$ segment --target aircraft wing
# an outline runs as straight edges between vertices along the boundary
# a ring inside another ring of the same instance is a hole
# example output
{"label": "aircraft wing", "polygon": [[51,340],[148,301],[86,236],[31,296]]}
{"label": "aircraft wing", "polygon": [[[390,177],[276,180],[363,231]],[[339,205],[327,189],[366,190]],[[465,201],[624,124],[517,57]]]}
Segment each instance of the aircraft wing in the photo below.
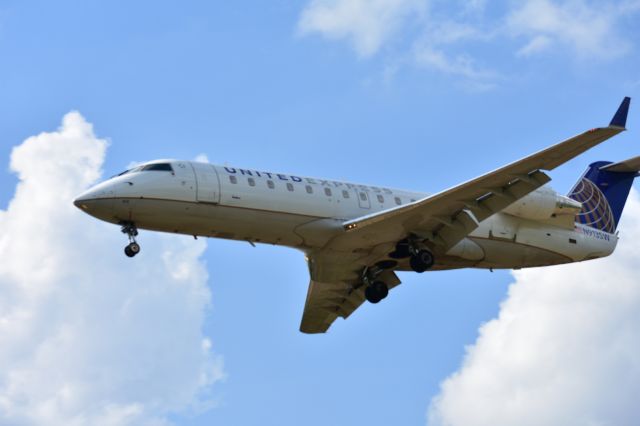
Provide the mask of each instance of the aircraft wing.
{"label": "aircraft wing", "polygon": [[[474,230],[480,222],[503,209],[551,180],[542,170],[551,170],[624,130],[630,99],[625,97],[609,126],[590,130],[486,174],[436,194],[406,205],[382,211],[344,222],[341,230],[321,249],[309,254],[308,260],[311,277],[300,330],[306,333],[324,333],[338,316],[346,318],[365,301],[362,274],[365,269],[387,258],[387,254],[394,250],[396,243],[412,234],[430,242],[435,253],[444,253]],[[394,271],[384,270],[379,277],[391,289],[400,283]]]}
{"label": "aircraft wing", "polygon": [[[364,288],[360,283],[360,274],[363,268],[360,262],[354,259],[351,263],[330,255],[319,256],[308,258],[311,277],[300,327],[300,331],[307,333],[325,333],[338,316],[345,319],[359,307],[365,301]],[[381,276],[390,289],[398,285],[400,281],[392,271],[385,271]]]}
{"label": "aircraft wing", "polygon": [[476,228],[479,222],[500,211],[519,199],[551,180],[542,170],[552,170],[600,143],[625,130],[626,120],[630,99],[625,97],[609,126],[590,130],[481,176],[436,194],[406,205],[385,210],[344,222],[344,233],[336,236],[330,243],[333,249],[365,248],[406,238],[410,234],[414,234],[432,242],[436,251],[444,253]]}

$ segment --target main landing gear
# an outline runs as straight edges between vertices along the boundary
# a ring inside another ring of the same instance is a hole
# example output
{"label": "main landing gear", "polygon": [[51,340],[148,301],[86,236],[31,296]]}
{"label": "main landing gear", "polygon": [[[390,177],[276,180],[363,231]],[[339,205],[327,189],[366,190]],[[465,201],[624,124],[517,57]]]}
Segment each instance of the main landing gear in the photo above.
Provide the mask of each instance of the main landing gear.
{"label": "main landing gear", "polygon": [[401,259],[409,257],[409,263],[412,270],[416,272],[421,273],[431,268],[434,264],[434,256],[430,251],[422,247],[418,240],[414,238],[408,238],[397,243],[395,251],[389,253],[389,257],[395,259]]}
{"label": "main landing gear", "polygon": [[128,222],[122,224],[121,232],[127,234],[129,240],[129,244],[124,248],[125,255],[129,257],[133,257],[140,252],[140,245],[136,242],[135,238],[138,234],[137,228],[134,223]]}
{"label": "main landing gear", "polygon": [[427,250],[422,249],[416,251],[411,255],[410,260],[410,265],[411,269],[418,273],[422,273],[429,269],[433,266],[434,262],[434,258],[431,252]]}
{"label": "main landing gear", "polygon": [[366,287],[364,292],[366,300],[371,303],[375,304],[387,297],[389,290],[386,283],[376,278],[384,270],[378,267],[365,268],[367,269],[363,272],[362,281]]}
{"label": "main landing gear", "polygon": [[368,285],[365,289],[365,297],[368,302],[375,304],[387,297],[389,291],[388,287],[384,282],[380,281],[375,281]]}

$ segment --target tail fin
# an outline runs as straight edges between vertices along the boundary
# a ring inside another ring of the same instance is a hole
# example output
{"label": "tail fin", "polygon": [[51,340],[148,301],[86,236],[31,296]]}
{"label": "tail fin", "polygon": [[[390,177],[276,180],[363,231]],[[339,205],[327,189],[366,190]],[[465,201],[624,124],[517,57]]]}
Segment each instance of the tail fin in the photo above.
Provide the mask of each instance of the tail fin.
{"label": "tail fin", "polygon": [[628,160],[616,163],[603,161],[592,163],[584,174],[569,193],[569,197],[583,204],[582,210],[576,217],[577,221],[587,226],[611,233],[615,232],[632,184],[635,177],[639,176],[640,166],[640,156]]}

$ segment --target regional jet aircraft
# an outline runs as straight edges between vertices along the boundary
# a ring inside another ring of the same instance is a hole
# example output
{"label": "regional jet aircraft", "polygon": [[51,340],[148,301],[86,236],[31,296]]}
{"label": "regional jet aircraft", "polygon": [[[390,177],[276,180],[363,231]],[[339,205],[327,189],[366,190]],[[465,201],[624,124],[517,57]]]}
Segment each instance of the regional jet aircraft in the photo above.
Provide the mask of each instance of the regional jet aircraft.
{"label": "regional jet aircraft", "polygon": [[524,268],[576,262],[609,256],[614,250],[618,239],[616,230],[632,183],[640,170],[640,156],[619,162],[600,161],[591,164],[566,197],[545,186],[551,179],[546,173],[625,129],[630,99],[625,98],[607,127],[595,128],[474,179],[432,195],[416,192],[287,174],[177,160],[152,161],[135,167],[93,187],[73,201],[83,211],[102,220],[120,225],[130,240],[124,251],[131,258],[140,252],[137,240],[138,228],[158,231],[288,246],[304,252],[311,275],[300,329],[304,333],[325,333],[337,317],[346,318],[366,301],[378,304],[400,281],[395,272],[438,270],[461,268]]}

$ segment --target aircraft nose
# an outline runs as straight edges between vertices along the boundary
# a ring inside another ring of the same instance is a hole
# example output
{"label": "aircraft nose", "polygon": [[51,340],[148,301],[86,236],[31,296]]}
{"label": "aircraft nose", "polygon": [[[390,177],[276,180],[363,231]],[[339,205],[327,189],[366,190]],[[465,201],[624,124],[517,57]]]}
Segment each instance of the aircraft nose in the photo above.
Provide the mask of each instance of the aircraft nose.
{"label": "aircraft nose", "polygon": [[81,209],[86,211],[88,209],[88,205],[92,202],[100,198],[101,193],[98,193],[93,187],[78,196],[73,200],[73,204],[77,207]]}
{"label": "aircraft nose", "polygon": [[88,191],[80,195],[73,200],[73,204],[78,208],[82,209],[86,209],[86,204],[83,204],[87,202],[91,199],[91,198],[86,195]]}
{"label": "aircraft nose", "polygon": [[113,209],[114,191],[110,184],[106,183],[102,183],[91,188],[78,196],[73,200],[73,204],[84,212],[92,216],[105,220],[113,215]]}

